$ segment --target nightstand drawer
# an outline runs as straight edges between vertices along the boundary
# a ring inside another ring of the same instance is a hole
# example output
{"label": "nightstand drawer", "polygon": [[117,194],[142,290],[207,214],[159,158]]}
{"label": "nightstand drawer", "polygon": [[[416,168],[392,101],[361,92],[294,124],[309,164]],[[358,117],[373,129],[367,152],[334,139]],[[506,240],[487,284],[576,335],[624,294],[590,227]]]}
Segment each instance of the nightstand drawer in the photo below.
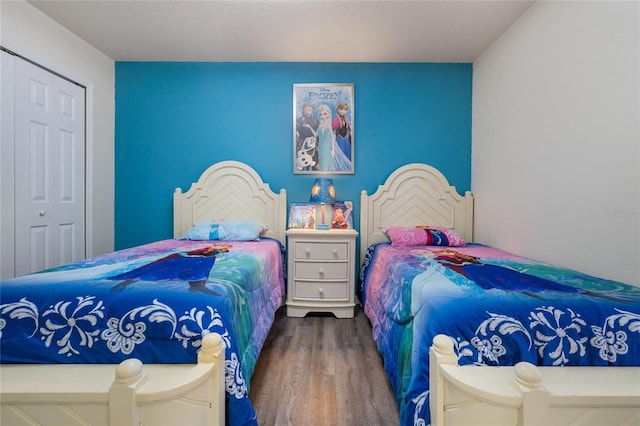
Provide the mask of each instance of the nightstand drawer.
{"label": "nightstand drawer", "polygon": [[348,260],[349,246],[348,242],[318,242],[296,241],[294,244],[294,253],[295,259],[333,260]]}
{"label": "nightstand drawer", "polygon": [[347,280],[349,277],[349,263],[345,262],[305,262],[297,261],[295,265],[294,279],[323,279],[321,280],[342,279]]}
{"label": "nightstand drawer", "polygon": [[309,281],[302,282],[298,281],[295,286],[295,290],[294,299],[309,299],[332,300],[348,300],[348,285],[344,282],[335,282],[325,281],[321,282]]}

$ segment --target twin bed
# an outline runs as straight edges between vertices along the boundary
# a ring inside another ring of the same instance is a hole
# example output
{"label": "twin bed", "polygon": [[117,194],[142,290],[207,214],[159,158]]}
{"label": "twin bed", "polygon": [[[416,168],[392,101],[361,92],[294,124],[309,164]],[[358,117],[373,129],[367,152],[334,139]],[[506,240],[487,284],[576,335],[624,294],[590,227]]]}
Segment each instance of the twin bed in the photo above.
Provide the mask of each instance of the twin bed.
{"label": "twin bed", "polygon": [[438,170],[423,164],[410,164],[396,169],[372,196],[363,191],[361,197],[361,247],[363,263],[358,296],[372,325],[373,334],[398,401],[402,425],[582,425],[640,425],[640,322],[640,288],[597,278],[523,258],[494,248],[471,243],[473,232],[473,198],[471,194],[459,195]]}
{"label": "twin bed", "polygon": [[[132,424],[221,424],[242,425],[255,423],[255,414],[248,398],[249,382],[259,354],[284,295],[284,235],[286,215],[286,192],[274,193],[253,169],[239,162],[227,161],[210,166],[185,194],[178,188],[174,194],[174,239],[154,242],[2,282],[0,298],[0,345],[2,401],[0,423],[10,425],[33,424]],[[215,223],[205,222],[211,219],[226,219]]]}
{"label": "twin bed", "polygon": [[[178,188],[174,195],[174,239],[156,242],[3,282],[0,295],[1,423],[9,425],[36,424],[251,424],[256,419],[248,396],[248,384],[262,346],[284,295],[283,249],[287,207],[285,190],[275,194],[249,166],[230,160],[210,166],[185,194]],[[397,169],[372,196],[362,191],[360,224],[362,271],[358,292],[398,401],[402,425],[441,425],[640,424],[640,289],[540,263],[473,243],[473,196],[459,194],[438,170],[423,164],[410,164]],[[247,220],[269,225],[258,241],[218,240],[212,226],[209,238],[194,240],[178,238],[192,233],[196,223],[213,218]]]}

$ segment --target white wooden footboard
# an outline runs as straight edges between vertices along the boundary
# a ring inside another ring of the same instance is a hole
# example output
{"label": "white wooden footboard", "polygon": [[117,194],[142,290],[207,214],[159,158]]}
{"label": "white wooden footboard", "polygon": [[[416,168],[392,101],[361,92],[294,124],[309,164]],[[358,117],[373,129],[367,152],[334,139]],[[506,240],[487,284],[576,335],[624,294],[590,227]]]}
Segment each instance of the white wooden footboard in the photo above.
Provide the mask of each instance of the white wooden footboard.
{"label": "white wooden footboard", "polygon": [[459,366],[453,348],[453,343],[449,337],[440,334],[434,340],[430,352],[430,402],[431,424],[435,426],[468,425],[489,425],[493,426],[510,425],[533,426],[568,425],[591,425],[595,426],[616,425],[640,425],[640,367],[537,367],[529,363],[523,362],[510,367]]}
{"label": "white wooden footboard", "polygon": [[224,380],[224,345],[220,336],[212,333],[204,337],[202,348],[198,355],[198,363],[194,365],[178,364],[155,364],[143,365],[138,359],[128,359],[117,366],[111,365],[66,364],[62,365],[4,365],[0,368],[1,394],[0,425],[118,425],[225,425]]}

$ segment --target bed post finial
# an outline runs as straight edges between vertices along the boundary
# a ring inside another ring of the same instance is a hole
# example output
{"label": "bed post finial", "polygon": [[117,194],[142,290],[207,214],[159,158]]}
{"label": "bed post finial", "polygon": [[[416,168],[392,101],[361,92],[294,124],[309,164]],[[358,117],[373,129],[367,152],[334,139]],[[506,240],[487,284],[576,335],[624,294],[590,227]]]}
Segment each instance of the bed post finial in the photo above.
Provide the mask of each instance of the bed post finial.
{"label": "bed post finial", "polygon": [[449,356],[454,353],[454,347],[452,339],[450,337],[443,334],[439,334],[434,337],[432,344],[435,351],[436,351],[439,356]]}
{"label": "bed post finial", "polygon": [[115,382],[119,384],[123,384],[128,385],[133,383],[142,378],[143,374],[142,371],[143,365],[141,361],[135,358],[131,358],[121,362],[116,369],[115,376],[116,374]]}
{"label": "bed post finial", "polygon": [[221,357],[224,359],[223,355],[225,346],[221,336],[217,333],[210,333],[203,336],[202,341],[202,346],[198,354],[198,362],[214,362],[218,361]]}

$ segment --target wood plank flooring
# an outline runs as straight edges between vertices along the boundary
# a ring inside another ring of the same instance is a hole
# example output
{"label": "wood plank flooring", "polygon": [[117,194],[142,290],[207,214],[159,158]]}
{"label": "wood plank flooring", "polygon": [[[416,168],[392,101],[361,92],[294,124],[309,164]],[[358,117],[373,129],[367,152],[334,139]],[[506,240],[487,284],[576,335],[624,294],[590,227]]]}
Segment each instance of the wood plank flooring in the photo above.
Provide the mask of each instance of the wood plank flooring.
{"label": "wood plank flooring", "polygon": [[370,323],[359,306],[353,319],[337,319],[333,315],[311,314],[304,318],[286,318],[286,307],[278,310],[273,326],[262,350],[250,383],[250,399],[254,406],[260,426],[282,426],[286,425],[307,426],[390,426],[399,424],[398,408],[383,366],[383,361],[374,343]]}

